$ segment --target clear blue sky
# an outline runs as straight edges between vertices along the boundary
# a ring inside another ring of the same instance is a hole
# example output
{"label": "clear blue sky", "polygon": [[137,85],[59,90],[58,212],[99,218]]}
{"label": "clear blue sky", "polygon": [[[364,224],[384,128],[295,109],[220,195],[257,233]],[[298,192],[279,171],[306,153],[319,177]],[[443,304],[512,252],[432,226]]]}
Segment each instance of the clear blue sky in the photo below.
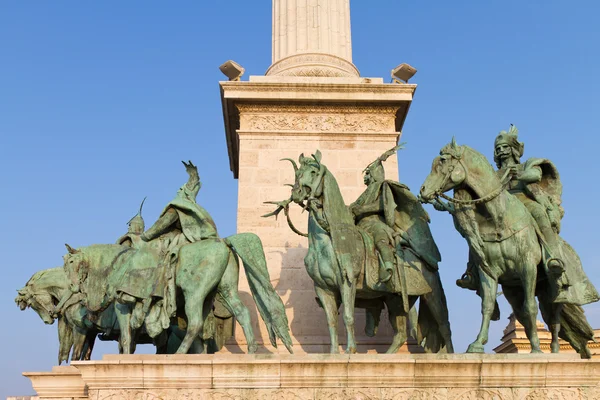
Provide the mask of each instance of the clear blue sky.
{"label": "clear blue sky", "polygon": [[[65,241],[74,246],[113,242],[123,231],[144,196],[148,196],[144,215],[149,225],[187,177],[179,161],[191,159],[198,165],[204,185],[197,200],[211,212],[223,236],[235,232],[237,184],[229,170],[218,83],[223,78],[217,66],[231,58],[245,66],[247,75],[261,75],[269,67],[271,54],[271,1],[233,1],[125,2],[4,2],[0,8],[0,168],[2,224],[0,242],[3,264],[0,282],[0,312],[5,323],[1,331],[0,396],[32,393],[30,383],[20,372],[49,370],[57,361],[57,326],[45,326],[33,311],[20,312],[13,302],[16,292],[36,270],[61,265]],[[363,76],[388,78],[390,69],[404,61],[419,69],[413,81],[419,85],[401,139],[409,144],[399,155],[400,179],[416,190],[421,185],[438,150],[453,137],[485,153],[491,161],[493,140],[498,131],[514,123],[526,145],[526,157],[548,157],[558,165],[564,184],[563,236],[576,248],[593,283],[600,287],[597,230],[600,192],[597,176],[600,78],[598,74],[600,33],[597,22],[600,4],[591,0],[569,3],[553,0],[509,1],[430,1],[352,0],[353,60]],[[480,322],[479,302],[475,295],[454,286],[467,261],[467,245],[454,230],[450,217],[431,210],[433,231],[444,258],[440,271],[447,293],[456,349],[461,352],[475,338]],[[501,298],[502,320],[492,324],[489,351],[498,344],[509,312],[505,299]],[[600,306],[596,304],[585,307],[592,325],[600,329]],[[99,344],[94,355],[116,351],[116,344]]]}

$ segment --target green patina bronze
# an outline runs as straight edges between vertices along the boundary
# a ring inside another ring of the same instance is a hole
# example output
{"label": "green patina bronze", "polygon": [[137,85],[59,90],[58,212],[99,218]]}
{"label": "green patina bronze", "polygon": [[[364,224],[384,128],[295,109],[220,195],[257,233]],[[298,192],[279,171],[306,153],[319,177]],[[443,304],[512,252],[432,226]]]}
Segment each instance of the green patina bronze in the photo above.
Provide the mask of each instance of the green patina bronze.
{"label": "green patina bronze", "polygon": [[[174,200],[167,205],[156,223],[145,232],[141,210],[129,223],[129,231],[114,244],[95,245],[74,249],[67,245],[68,253],[64,258],[64,268],[52,274],[51,285],[45,284],[43,290],[39,290],[42,272],[36,274],[20,292],[16,300],[22,309],[31,306],[47,324],[59,318],[59,336],[66,344],[60,350],[59,361],[67,360],[69,350],[73,345],[73,326],[87,331],[77,333],[85,336],[88,347],[74,346],[72,359],[88,359],[97,333],[102,333],[107,340],[118,336],[120,353],[131,354],[142,336],[155,344],[159,353],[201,353],[205,351],[204,341],[209,340],[209,351],[217,351],[223,344],[233,315],[241,325],[248,343],[248,351],[253,354],[257,348],[248,310],[238,295],[239,257],[242,261],[255,302],[268,331],[271,344],[276,347],[279,337],[291,353],[292,345],[284,305],[271,284],[261,241],[253,233],[243,233],[224,238],[219,237],[215,224],[208,212],[195,202],[201,185],[197,169],[191,162],[184,163],[190,179],[180,188]],[[61,330],[63,319],[70,328]]]}
{"label": "green patina bronze", "polygon": [[[518,140],[516,128],[511,126],[511,130],[501,132],[496,139],[494,156],[499,171],[494,170],[485,157],[469,147],[457,145],[454,139],[440,151],[440,156],[434,160],[432,170],[421,189],[420,196],[423,201],[433,202],[436,209],[451,212],[456,228],[469,244],[469,259],[466,273],[456,282],[459,286],[477,291],[482,299],[482,325],[477,339],[468,347],[468,352],[483,352],[483,345],[487,342],[489,325],[494,313],[497,288],[499,283],[517,318],[524,326],[534,352],[540,352],[536,325],[537,307],[535,300],[537,295],[543,318],[552,332],[552,352],[559,352],[559,337],[565,339],[585,358],[591,357],[586,343],[593,338],[594,334],[585,317],[581,305],[599,300],[598,293],[586,276],[576,252],[558,235],[563,211],[561,204],[562,187],[555,166],[547,159],[531,159],[521,165],[524,146]],[[444,193],[453,189],[455,197],[448,197]],[[449,203],[441,202],[440,197],[447,199]]]}
{"label": "green patina bronze", "polygon": [[385,179],[382,162],[397,151],[397,147],[385,153],[365,169],[366,190],[350,207],[346,206],[335,178],[321,161],[319,150],[311,157],[300,156],[298,165],[290,158],[295,170],[295,181],[290,199],[282,202],[271,202],[279,207],[265,217],[276,216],[284,209],[292,230],[300,234],[290,221],[288,211],[289,204],[293,201],[309,211],[308,232],[309,250],[304,262],[308,273],[314,282],[319,302],[326,314],[330,334],[332,354],[339,351],[337,328],[338,310],[342,304],[348,339],[347,353],[356,352],[354,328],[354,307],[359,306],[367,309],[367,334],[373,335],[382,309],[386,306],[395,335],[387,353],[395,353],[406,340],[407,315],[417,299],[421,298],[418,320],[418,339],[428,352],[453,352],[446,300],[438,272],[438,263],[441,258],[428,226],[429,218],[417,199],[404,185]]}

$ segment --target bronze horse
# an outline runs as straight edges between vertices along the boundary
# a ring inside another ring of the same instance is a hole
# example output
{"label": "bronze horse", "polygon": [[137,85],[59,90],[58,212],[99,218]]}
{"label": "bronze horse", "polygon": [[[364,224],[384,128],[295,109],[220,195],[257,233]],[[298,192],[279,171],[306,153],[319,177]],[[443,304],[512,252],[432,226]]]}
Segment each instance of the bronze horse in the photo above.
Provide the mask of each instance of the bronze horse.
{"label": "bronze horse", "polygon": [[[343,306],[343,318],[347,333],[347,353],[356,353],[354,326],[354,308],[357,300],[373,300],[386,303],[394,334],[393,341],[386,352],[395,354],[407,339],[406,328],[407,311],[421,297],[419,321],[419,342],[423,344],[426,350],[436,352],[440,351],[453,352],[450,327],[445,299],[439,273],[430,269],[424,261],[415,256],[411,260],[413,276],[423,284],[419,288],[411,287],[411,282],[407,279],[409,299],[403,299],[401,294],[387,290],[378,291],[368,288],[364,277],[365,263],[378,264],[372,238],[362,235],[345,203],[335,178],[322,162],[319,151],[312,157],[299,156],[300,167],[291,159],[295,172],[295,181],[290,200],[278,203],[279,207],[276,211],[265,216],[276,215],[288,206],[291,201],[309,209],[308,233],[309,249],[304,261],[307,272],[313,281],[316,293],[326,315],[331,342],[330,353],[339,353],[337,327],[339,306]],[[347,246],[357,249],[354,255],[341,255],[338,249],[340,236],[332,237],[341,231]],[[288,216],[290,227],[298,233],[291,223]],[[376,271],[379,265],[371,265]]]}

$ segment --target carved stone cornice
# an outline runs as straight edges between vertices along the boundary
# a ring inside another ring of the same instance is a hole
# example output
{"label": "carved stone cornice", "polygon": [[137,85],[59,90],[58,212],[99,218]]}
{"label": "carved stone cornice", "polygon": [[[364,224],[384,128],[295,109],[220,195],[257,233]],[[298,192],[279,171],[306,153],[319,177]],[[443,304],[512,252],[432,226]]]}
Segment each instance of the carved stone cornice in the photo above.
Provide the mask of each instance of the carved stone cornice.
{"label": "carved stone cornice", "polygon": [[[287,78],[269,77],[268,81],[237,81],[220,82],[226,136],[231,168],[236,179],[239,175],[239,140],[238,131],[265,132],[269,129],[275,132],[325,133],[332,134],[346,132],[350,134],[381,134],[400,133],[416,88],[414,84],[385,84],[371,81],[366,78],[333,78],[325,83],[324,78],[308,78],[291,81]],[[281,119],[276,125],[268,116]],[[244,117],[240,116],[240,112],[245,106],[247,111]],[[284,118],[285,113],[295,114]],[[301,113],[309,114],[304,117]],[[391,114],[395,108],[395,115]]]}

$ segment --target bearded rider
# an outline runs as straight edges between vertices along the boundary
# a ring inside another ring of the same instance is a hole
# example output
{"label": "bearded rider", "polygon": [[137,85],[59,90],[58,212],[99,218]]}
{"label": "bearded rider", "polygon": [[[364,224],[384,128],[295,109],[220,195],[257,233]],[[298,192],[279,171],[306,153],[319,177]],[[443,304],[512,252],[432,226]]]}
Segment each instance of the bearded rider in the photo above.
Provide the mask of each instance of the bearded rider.
{"label": "bearded rider", "polygon": [[[564,269],[564,264],[558,236],[560,229],[560,224],[564,211],[560,204],[561,200],[562,188],[556,168],[549,160],[532,158],[521,164],[520,160],[524,152],[524,144],[518,140],[518,130],[512,123],[509,131],[501,131],[494,141],[494,160],[498,168],[497,175],[502,178],[508,172],[510,179],[508,191],[519,199],[526,207],[538,225],[544,243],[548,258],[547,267],[559,277]],[[461,279],[457,280],[457,285],[464,288],[477,289],[472,275],[468,269]],[[569,282],[562,282],[564,286]]]}

